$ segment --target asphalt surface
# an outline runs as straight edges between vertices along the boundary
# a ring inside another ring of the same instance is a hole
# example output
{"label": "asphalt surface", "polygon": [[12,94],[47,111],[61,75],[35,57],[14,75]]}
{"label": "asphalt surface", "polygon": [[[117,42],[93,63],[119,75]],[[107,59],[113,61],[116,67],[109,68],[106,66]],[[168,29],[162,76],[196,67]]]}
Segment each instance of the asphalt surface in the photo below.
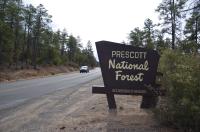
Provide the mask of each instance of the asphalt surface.
{"label": "asphalt surface", "polygon": [[0,83],[0,110],[5,109],[6,109],[22,104],[27,101],[44,95],[47,94],[54,92],[58,90],[67,89],[72,89],[73,87],[81,85],[95,79],[100,78],[101,74],[100,68],[96,68],[87,73],[82,73],[76,72],[58,75],[42,78],[33,79],[27,80],[23,80],[12,82],[8,82]]}

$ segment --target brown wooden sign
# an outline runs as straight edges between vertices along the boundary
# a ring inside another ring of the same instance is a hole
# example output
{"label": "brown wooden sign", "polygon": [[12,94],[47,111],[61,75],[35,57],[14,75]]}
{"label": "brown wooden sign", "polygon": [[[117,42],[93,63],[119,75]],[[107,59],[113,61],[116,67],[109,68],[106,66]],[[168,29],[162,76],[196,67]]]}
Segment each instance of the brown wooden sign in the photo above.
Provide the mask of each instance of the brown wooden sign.
{"label": "brown wooden sign", "polygon": [[100,42],[96,42],[96,46],[98,55],[104,83],[104,88],[100,87],[94,87],[93,89],[93,93],[106,93],[111,95],[114,94],[130,94],[137,95],[137,94],[141,95],[146,93],[146,86],[148,86],[154,84],[156,77],[157,68],[159,59],[159,55],[156,51],[138,47],[111,42],[105,41],[98,41]]}
{"label": "brown wooden sign", "polygon": [[103,41],[99,41],[101,42],[96,42],[96,46],[99,59],[103,77],[104,83],[105,86],[111,89],[115,89],[111,92],[118,92],[120,93],[124,91],[133,90],[144,90],[144,84],[147,85],[154,83],[155,81],[157,69],[159,58],[159,56],[157,52],[153,50],[148,50],[144,48],[135,47],[130,45],[125,45],[111,42]]}

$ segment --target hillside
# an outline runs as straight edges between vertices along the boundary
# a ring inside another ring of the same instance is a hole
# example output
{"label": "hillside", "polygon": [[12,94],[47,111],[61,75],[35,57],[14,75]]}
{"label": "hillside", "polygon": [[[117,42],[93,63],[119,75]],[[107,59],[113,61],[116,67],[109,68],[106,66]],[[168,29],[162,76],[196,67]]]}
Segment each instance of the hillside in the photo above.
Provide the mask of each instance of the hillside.
{"label": "hillside", "polygon": [[67,66],[42,66],[44,67],[40,67],[36,70],[32,69],[23,69],[17,70],[5,68],[1,67],[0,74],[0,82],[8,81],[12,81],[22,79],[28,79],[38,77],[43,77],[47,76],[54,75],[62,73],[66,73],[71,72],[78,70],[78,68],[77,67]]}

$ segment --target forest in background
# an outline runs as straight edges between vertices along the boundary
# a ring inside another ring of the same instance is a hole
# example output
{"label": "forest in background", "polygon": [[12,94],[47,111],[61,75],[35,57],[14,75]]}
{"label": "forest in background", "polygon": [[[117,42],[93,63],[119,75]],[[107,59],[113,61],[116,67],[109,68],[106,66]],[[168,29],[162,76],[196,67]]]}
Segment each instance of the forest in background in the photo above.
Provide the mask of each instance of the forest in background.
{"label": "forest in background", "polygon": [[134,46],[145,47],[145,48],[154,49],[160,52],[161,50],[169,48],[172,49],[176,49],[181,50],[185,53],[199,53],[200,51],[200,1],[198,0],[163,0],[158,6],[155,10],[159,15],[159,23],[153,23],[152,19],[147,18],[144,22],[144,26],[141,30],[138,26],[130,32],[129,35],[130,44]]}
{"label": "forest in background", "polygon": [[74,37],[73,35],[69,35],[66,29],[54,31],[51,26],[52,20],[51,21],[52,16],[48,12],[46,8],[41,4],[36,7],[32,5],[25,5],[22,0],[0,0],[0,66],[17,69],[21,69],[31,67],[37,69],[37,65],[69,65],[77,67],[81,65],[87,65],[93,67],[97,65],[96,59],[94,56],[91,42],[89,40],[85,49],[81,42],[80,37]]}
{"label": "forest in background", "polygon": [[[79,66],[82,65],[88,65],[92,67],[96,66],[96,60],[93,53],[91,41],[88,41],[86,48],[83,48],[80,37],[74,37],[73,35],[69,35],[66,29],[54,31],[51,26],[52,20],[51,21],[52,16],[48,12],[46,8],[41,4],[36,7],[30,4],[29,5],[25,5],[22,0],[0,0],[0,64],[7,67],[22,68],[30,66],[36,69],[38,65],[53,65],[74,64]],[[128,44],[135,46],[144,47],[156,50],[160,52],[164,49],[168,48],[181,50],[186,53],[198,53],[200,48],[200,17],[199,0],[163,0],[157,8],[155,12],[159,13],[160,22],[155,24],[151,19],[147,18],[144,23],[144,27],[142,29],[138,28],[133,29],[128,36],[129,40]]]}

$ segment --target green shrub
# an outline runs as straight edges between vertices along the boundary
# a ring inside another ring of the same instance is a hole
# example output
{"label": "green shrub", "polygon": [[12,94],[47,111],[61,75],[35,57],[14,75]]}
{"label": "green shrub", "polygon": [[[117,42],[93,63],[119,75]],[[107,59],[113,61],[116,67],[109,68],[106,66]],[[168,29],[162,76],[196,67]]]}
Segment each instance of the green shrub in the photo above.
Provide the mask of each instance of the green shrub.
{"label": "green shrub", "polygon": [[192,131],[199,132],[200,130],[200,61],[199,57],[189,54],[183,54],[182,52],[170,50],[165,50],[160,58],[159,69],[164,75],[163,80],[164,80],[162,86],[167,89],[167,93],[166,97],[163,98],[164,102],[158,107],[157,112],[159,112],[158,116],[160,120],[164,123],[172,124],[177,127],[180,128],[185,131]]}
{"label": "green shrub", "polygon": [[61,65],[62,63],[62,61],[60,57],[58,56],[57,56],[53,58],[53,64],[56,65]]}

